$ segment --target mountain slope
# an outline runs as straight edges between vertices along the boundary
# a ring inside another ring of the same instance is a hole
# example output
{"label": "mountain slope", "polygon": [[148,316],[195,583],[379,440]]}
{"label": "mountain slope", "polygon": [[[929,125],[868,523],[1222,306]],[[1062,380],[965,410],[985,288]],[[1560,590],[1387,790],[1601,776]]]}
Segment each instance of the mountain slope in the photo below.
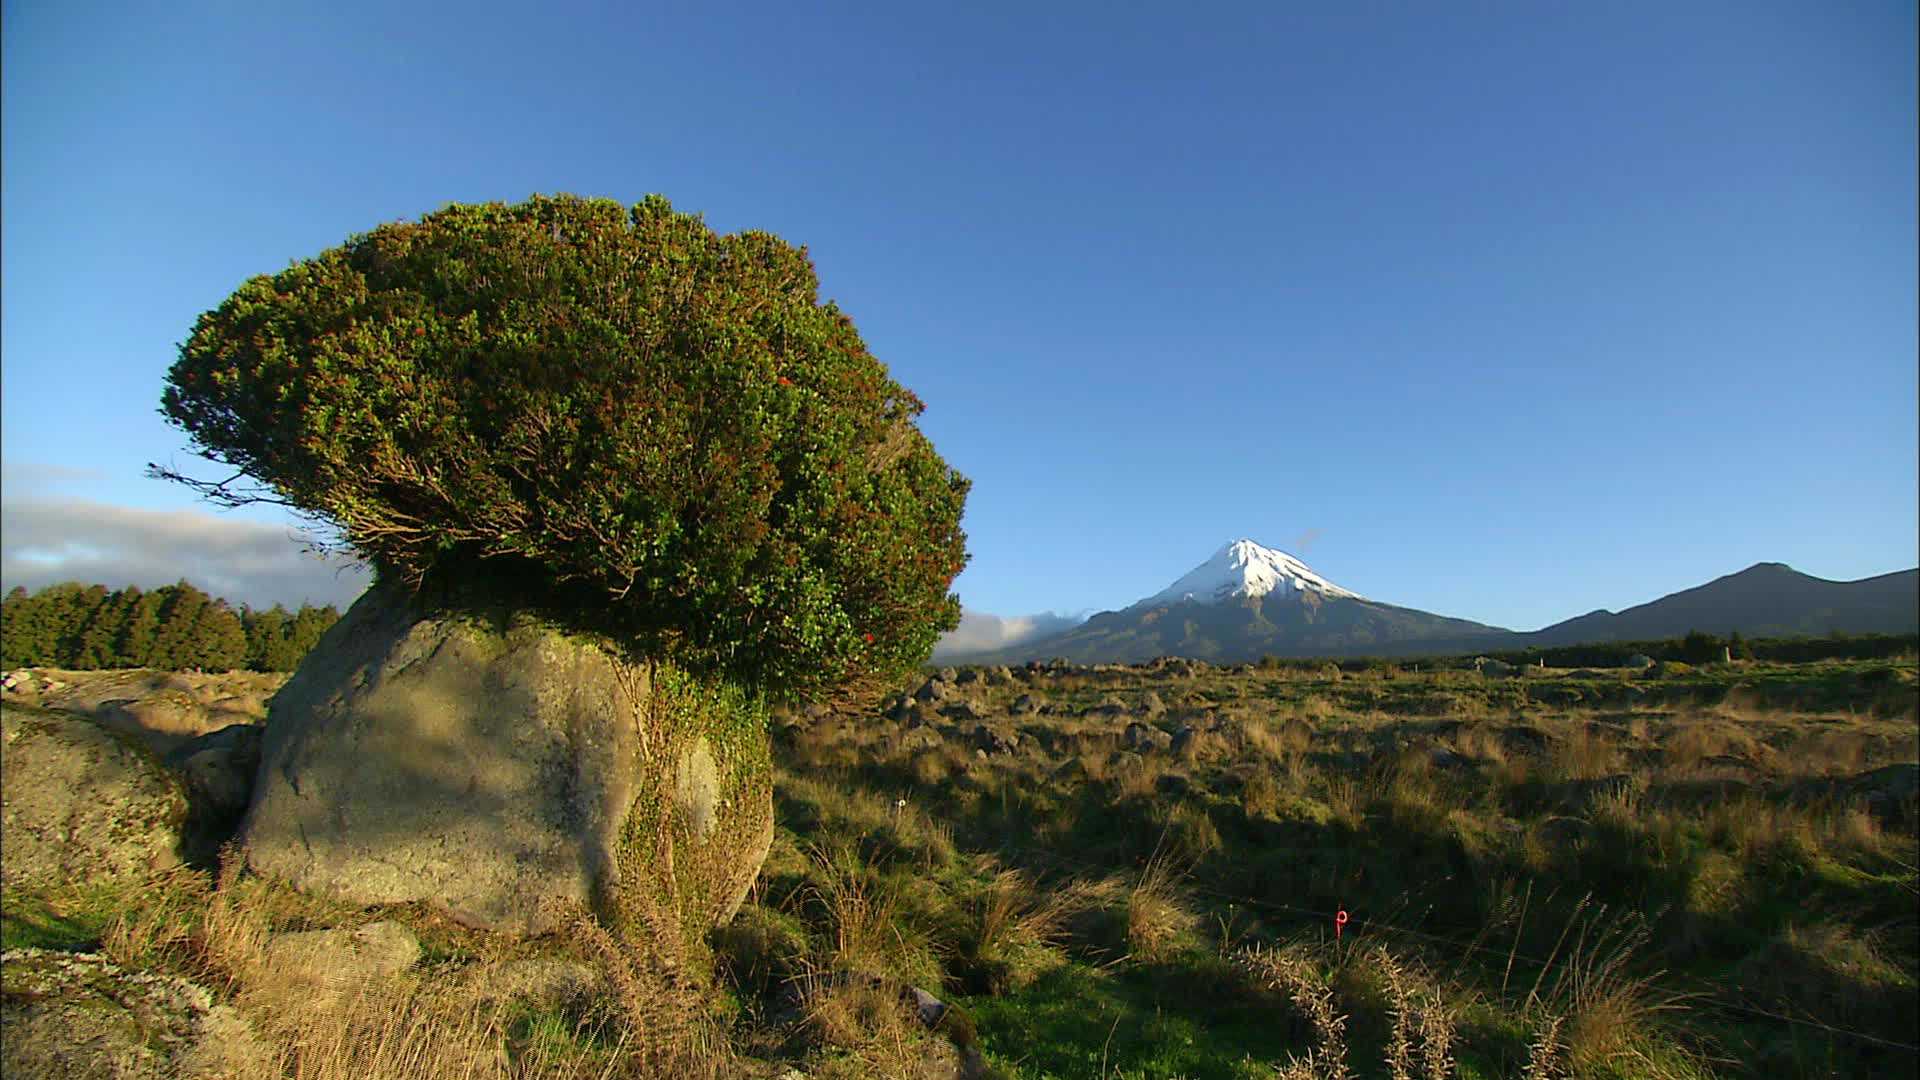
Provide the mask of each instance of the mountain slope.
{"label": "mountain slope", "polygon": [[1065,633],[1024,643],[993,656],[1001,663],[1060,656],[1079,662],[1139,662],[1170,654],[1224,662],[1247,662],[1269,654],[1287,656],[1406,654],[1452,648],[1509,648],[1517,636],[1506,630],[1369,600],[1330,582],[1291,556],[1244,539],[1228,544],[1169,587],[1122,610],[1101,613]]}
{"label": "mountain slope", "polygon": [[1752,638],[1828,634],[1840,631],[1855,633],[1910,633],[1920,630],[1920,569],[1896,572],[1851,582],[1835,582],[1806,575],[1780,563],[1759,563],[1745,570],[1619,612],[1597,611],[1524,635],[1524,644],[1550,645],[1669,638],[1695,630],[1719,634],[1735,631]]}

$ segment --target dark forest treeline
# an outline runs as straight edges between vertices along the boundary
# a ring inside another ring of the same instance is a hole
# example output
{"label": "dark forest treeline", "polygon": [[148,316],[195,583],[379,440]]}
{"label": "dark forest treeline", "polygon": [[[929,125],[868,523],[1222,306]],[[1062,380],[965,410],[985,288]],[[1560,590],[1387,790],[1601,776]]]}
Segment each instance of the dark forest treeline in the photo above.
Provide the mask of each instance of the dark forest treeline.
{"label": "dark forest treeline", "polygon": [[[1614,668],[1628,666],[1628,660],[1640,658],[1701,664],[1723,659],[1800,663],[1825,660],[1875,660],[1901,657],[1920,652],[1920,634],[1835,634],[1819,637],[1745,639],[1737,630],[1724,637],[1694,630],[1683,637],[1653,640],[1601,642],[1510,650],[1489,650],[1479,655],[1526,667],[1543,662],[1554,668]],[[1261,667],[1312,670],[1334,664],[1350,672],[1420,663],[1440,668],[1466,666],[1471,652],[1421,656],[1321,658],[1264,657]]]}
{"label": "dark forest treeline", "polygon": [[1610,667],[1624,665],[1630,657],[1641,656],[1654,660],[1681,661],[1692,664],[1713,662],[1729,655],[1732,659],[1800,663],[1823,660],[1862,660],[1885,659],[1913,653],[1920,647],[1920,636],[1909,634],[1835,634],[1819,637],[1745,639],[1738,631],[1722,636],[1695,630],[1682,637],[1672,639],[1577,644],[1487,653],[1491,657],[1519,665],[1544,661],[1552,667]]}
{"label": "dark forest treeline", "polygon": [[213,597],[184,581],[145,592],[136,587],[110,591],[105,586],[63,582],[30,594],[18,586],[0,601],[0,667],[44,666],[76,670],[141,667],[170,670],[226,671],[241,668],[266,672],[291,671],[340,615],[332,605],[321,608],[304,605],[294,614],[279,605],[258,611],[243,607],[237,612],[224,600]]}

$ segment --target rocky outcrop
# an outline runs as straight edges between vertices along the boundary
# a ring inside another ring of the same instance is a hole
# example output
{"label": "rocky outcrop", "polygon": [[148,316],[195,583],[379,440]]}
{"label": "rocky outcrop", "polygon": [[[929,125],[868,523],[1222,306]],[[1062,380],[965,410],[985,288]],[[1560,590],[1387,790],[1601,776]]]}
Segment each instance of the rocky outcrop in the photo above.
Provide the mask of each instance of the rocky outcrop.
{"label": "rocky outcrop", "polygon": [[180,1080],[266,1074],[272,1054],[233,1007],[216,1004],[206,988],[176,977],[122,970],[98,955],[26,949],[7,951],[0,962],[0,1075],[58,1080],[91,1080],[98,1077]]}
{"label": "rocky outcrop", "polygon": [[427,901],[466,925],[512,933],[543,933],[569,905],[585,906],[620,924],[678,925],[690,931],[730,918],[756,874],[772,838],[771,763],[764,720],[737,692],[698,682],[670,667],[629,659],[605,643],[519,614],[419,614],[389,589],[370,590],[326,635],[274,700],[242,843],[249,866],[300,888],[361,904]]}
{"label": "rocky outcrop", "polygon": [[238,818],[248,807],[259,763],[264,727],[248,724],[234,724],[188,741],[167,754],[163,760],[185,779],[194,808],[212,819]]}
{"label": "rocky outcrop", "polygon": [[9,702],[39,706],[63,712],[88,716],[103,726],[131,736],[156,753],[166,754],[190,739],[236,724],[263,722],[269,698],[286,677],[277,674],[246,672],[207,674],[166,672],[141,669],[72,672],[25,668],[9,675],[15,686],[4,695]]}
{"label": "rocky outcrop", "polygon": [[188,817],[188,800],[183,784],[145,749],[84,718],[8,705],[0,707],[0,755],[4,755],[4,769],[0,769],[0,859],[10,886],[68,883],[135,882],[179,863],[182,832]]}

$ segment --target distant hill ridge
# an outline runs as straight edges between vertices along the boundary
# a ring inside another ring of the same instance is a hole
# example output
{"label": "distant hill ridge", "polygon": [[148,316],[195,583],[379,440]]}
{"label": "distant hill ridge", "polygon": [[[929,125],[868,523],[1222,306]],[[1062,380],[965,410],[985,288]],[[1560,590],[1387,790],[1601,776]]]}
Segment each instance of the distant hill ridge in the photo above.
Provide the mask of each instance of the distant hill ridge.
{"label": "distant hill ridge", "polygon": [[1296,557],[1242,538],[1227,545],[1165,589],[1119,610],[1103,612],[1066,631],[973,658],[1003,662],[1058,657],[1084,663],[1145,661],[1161,656],[1182,656],[1219,662],[1247,662],[1266,656],[1427,655],[1678,637],[1694,630],[1758,637],[1816,636],[1837,633],[1920,633],[1920,567],[1846,583],[1806,576],[1781,563],[1767,562],[1620,612],[1601,610],[1525,633],[1367,599],[1318,575]]}
{"label": "distant hill ridge", "polygon": [[1908,633],[1920,628],[1920,569],[1911,569],[1848,582],[1830,581],[1801,573],[1780,562],[1762,562],[1739,572],[1616,613],[1603,610],[1576,617],[1527,635],[1530,644],[1550,645],[1672,637],[1695,629],[1723,633],[1736,630],[1747,637],[1780,637],[1850,633]]}

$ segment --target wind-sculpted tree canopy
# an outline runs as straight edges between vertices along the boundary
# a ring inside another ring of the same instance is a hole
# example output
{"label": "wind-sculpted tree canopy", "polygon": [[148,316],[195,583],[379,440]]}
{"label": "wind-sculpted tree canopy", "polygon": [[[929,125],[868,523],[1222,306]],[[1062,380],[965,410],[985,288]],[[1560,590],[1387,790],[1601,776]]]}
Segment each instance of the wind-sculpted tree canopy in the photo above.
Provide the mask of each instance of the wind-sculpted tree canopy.
{"label": "wind-sculpted tree canopy", "polygon": [[332,522],[382,578],[444,600],[476,588],[558,614],[650,653],[784,695],[815,697],[900,674],[925,660],[938,634],[958,624],[958,602],[947,590],[966,560],[960,521],[968,482],[945,464],[914,423],[923,406],[868,350],[849,317],[818,298],[818,279],[806,253],[763,231],[722,235],[655,195],[634,206],[559,195],[516,204],[452,205],[412,223],[387,224],[274,275],[254,277],[198,322],[169,373],[161,410],[205,456],[238,471],[226,481],[196,480],[156,465],[153,471],[230,504],[273,500]]}

